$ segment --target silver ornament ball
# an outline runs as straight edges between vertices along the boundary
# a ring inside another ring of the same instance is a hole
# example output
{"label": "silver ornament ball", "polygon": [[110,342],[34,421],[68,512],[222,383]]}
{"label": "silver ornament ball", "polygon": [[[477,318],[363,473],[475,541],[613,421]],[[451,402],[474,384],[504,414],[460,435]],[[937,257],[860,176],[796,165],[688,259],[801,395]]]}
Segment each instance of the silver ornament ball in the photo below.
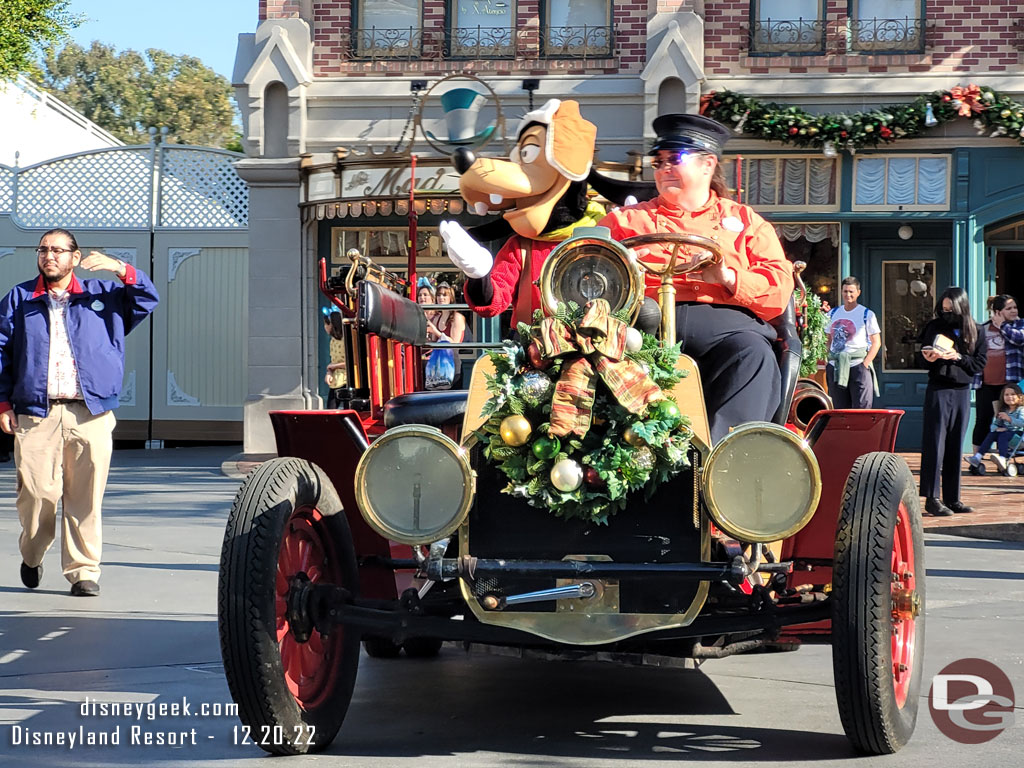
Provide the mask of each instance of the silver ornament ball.
{"label": "silver ornament ball", "polygon": [[537,371],[528,371],[522,375],[519,389],[519,395],[529,406],[537,406],[549,399],[553,384],[551,380],[545,373]]}
{"label": "silver ornament ball", "polygon": [[553,466],[550,472],[550,479],[555,488],[564,492],[570,492],[577,489],[582,484],[583,478],[583,470],[580,464],[574,460],[566,458],[559,461]]}
{"label": "silver ornament ball", "polygon": [[625,344],[626,351],[635,353],[641,349],[643,344],[643,338],[641,332],[637,329],[633,327],[628,327],[626,331]]}
{"label": "silver ornament ball", "polygon": [[656,462],[656,458],[653,452],[649,447],[644,446],[636,449],[634,453],[634,461],[637,467],[643,470],[648,471],[654,468]]}

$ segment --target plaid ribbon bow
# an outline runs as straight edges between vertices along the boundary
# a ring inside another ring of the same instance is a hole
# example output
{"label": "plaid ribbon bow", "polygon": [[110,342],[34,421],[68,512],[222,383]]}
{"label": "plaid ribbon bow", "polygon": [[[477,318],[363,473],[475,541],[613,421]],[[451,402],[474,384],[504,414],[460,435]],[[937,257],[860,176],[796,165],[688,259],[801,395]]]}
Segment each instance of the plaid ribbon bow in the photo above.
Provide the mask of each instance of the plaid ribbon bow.
{"label": "plaid ribbon bow", "polygon": [[543,358],[554,358],[571,354],[579,355],[563,366],[553,395],[549,434],[560,438],[571,433],[582,436],[589,430],[596,391],[596,376],[600,376],[618,402],[633,414],[641,415],[650,403],[665,398],[660,388],[654,383],[637,363],[624,357],[627,325],[610,314],[610,308],[607,300],[597,299],[586,304],[584,315],[575,331],[557,318],[549,317],[542,321],[536,338]]}

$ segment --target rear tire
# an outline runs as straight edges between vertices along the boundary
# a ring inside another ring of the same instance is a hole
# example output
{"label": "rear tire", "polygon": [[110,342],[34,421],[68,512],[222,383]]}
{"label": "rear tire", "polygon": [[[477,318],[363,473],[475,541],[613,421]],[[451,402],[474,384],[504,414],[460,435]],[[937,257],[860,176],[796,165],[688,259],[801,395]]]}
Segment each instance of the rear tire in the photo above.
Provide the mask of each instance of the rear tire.
{"label": "rear tire", "polygon": [[319,466],[297,458],[278,458],[266,462],[251,473],[238,492],[227,522],[221,558],[218,595],[218,621],[226,679],[249,738],[266,751],[280,756],[320,751],[330,744],[340,728],[350,702],[358,665],[360,635],[337,624],[325,635],[311,627],[308,640],[300,643],[289,623],[286,607],[289,595],[296,583],[333,584],[358,595],[358,571],[350,530],[335,489]]}
{"label": "rear tire", "polygon": [[837,530],[833,575],[832,614],[833,665],[839,714],[847,736],[858,751],[870,754],[892,754],[909,742],[915,728],[923,673],[925,573],[923,534],[917,490],[908,466],[894,454],[878,452],[861,456],[854,465],[846,484]]}
{"label": "rear tire", "polygon": [[373,636],[364,636],[362,641],[364,650],[370,658],[385,659],[390,659],[397,658],[401,652],[402,646],[394,642],[388,638]]}
{"label": "rear tire", "polygon": [[407,639],[403,644],[404,649],[407,657],[420,659],[433,658],[439,655],[443,642],[441,638],[419,637]]}

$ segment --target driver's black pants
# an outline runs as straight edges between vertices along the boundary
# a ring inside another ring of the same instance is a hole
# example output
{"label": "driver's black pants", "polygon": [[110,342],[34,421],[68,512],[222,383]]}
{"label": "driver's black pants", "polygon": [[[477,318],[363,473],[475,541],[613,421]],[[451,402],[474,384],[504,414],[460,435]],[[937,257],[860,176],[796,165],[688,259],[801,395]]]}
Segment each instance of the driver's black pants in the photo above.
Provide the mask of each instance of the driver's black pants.
{"label": "driver's black pants", "polygon": [[696,359],[699,368],[704,396],[709,418],[712,443],[716,443],[733,427],[751,421],[770,421],[779,405],[781,394],[781,375],[772,344],[778,336],[774,328],[744,310],[726,305],[715,305],[703,303],[678,303],[676,312],[677,340],[683,343],[682,351]]}

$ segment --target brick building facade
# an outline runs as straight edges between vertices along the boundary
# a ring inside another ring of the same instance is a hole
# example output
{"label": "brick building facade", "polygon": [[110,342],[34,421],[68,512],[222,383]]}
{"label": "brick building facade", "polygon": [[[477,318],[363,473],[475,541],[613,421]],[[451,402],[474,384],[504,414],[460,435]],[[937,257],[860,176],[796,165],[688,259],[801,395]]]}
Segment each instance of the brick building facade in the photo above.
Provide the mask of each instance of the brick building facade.
{"label": "brick building facade", "polygon": [[[433,184],[420,221],[423,252],[440,254],[431,232],[445,216],[479,224],[460,208],[445,154],[423,134],[442,125],[419,100],[447,76],[472,72],[490,92],[480,117],[503,133],[481,151],[498,153],[531,103],[573,97],[598,128],[599,161],[638,170],[657,113],[698,110],[702,94],[726,90],[808,111],[854,117],[958,85],[976,83],[1018,103],[1024,98],[1024,13],[1017,2],[972,0],[526,0],[510,3],[493,0],[402,0],[376,6],[375,0],[258,0],[259,27],[240,37],[234,81],[243,120],[243,141],[249,158],[239,165],[251,188],[250,306],[261,318],[250,326],[246,451],[269,450],[272,443],[264,412],[270,408],[316,405],[322,368],[315,274],[318,257],[337,260],[349,245],[385,251],[405,225],[401,197],[409,186],[408,157],[414,151],[421,165],[416,185]],[[736,114],[738,133],[727,149],[730,175],[739,196],[775,222],[792,257],[808,260],[811,288],[834,300],[839,278],[852,272],[861,277],[867,301],[886,325],[881,404],[907,408],[912,436],[923,374],[915,368],[911,330],[931,299],[948,284],[965,285],[981,320],[985,297],[1000,290],[1024,289],[1024,153],[1021,136],[981,134],[969,120],[956,120],[874,147],[801,147],[762,139],[746,130]],[[924,283],[926,293],[907,290]]]}

